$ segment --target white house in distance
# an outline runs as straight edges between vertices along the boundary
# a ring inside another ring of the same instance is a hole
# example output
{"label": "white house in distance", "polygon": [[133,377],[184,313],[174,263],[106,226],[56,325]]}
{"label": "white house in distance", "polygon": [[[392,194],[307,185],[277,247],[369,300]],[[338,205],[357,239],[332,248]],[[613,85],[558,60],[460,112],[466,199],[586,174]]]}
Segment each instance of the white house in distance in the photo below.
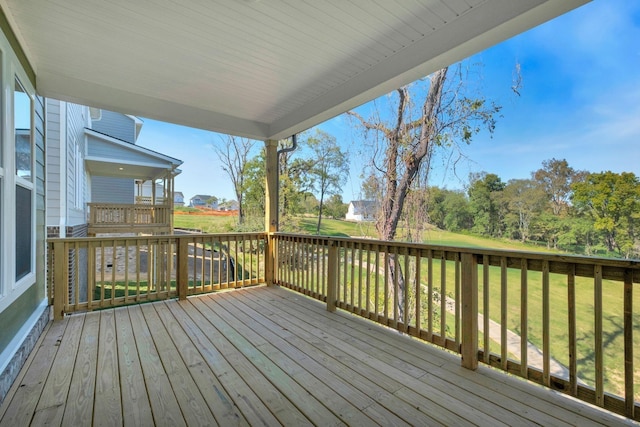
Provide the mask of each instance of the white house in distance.
{"label": "white house in distance", "polygon": [[345,220],[358,221],[371,221],[375,220],[378,205],[375,201],[363,200],[358,200],[349,202],[348,210],[345,216]]}
{"label": "white house in distance", "polygon": [[209,195],[205,195],[199,194],[201,195],[194,195],[190,200],[190,207],[201,207],[213,209],[218,209],[218,200],[216,197]]}
{"label": "white house in distance", "polygon": [[173,199],[174,207],[180,207],[184,206],[184,194],[181,192],[177,191],[175,192],[174,193],[174,197]]}

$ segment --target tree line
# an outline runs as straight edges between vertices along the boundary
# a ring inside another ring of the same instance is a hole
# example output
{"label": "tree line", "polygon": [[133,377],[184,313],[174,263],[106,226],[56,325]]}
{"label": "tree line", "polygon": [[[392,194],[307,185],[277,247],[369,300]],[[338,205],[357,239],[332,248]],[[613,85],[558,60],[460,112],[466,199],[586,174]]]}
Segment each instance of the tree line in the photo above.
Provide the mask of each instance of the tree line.
{"label": "tree line", "polygon": [[625,258],[640,256],[640,180],[631,172],[615,173],[610,171],[595,173],[574,170],[565,159],[551,159],[543,162],[541,168],[531,173],[531,177],[527,179],[512,179],[504,183],[497,174],[483,172],[471,175],[467,189],[459,191],[431,187],[423,190],[419,203],[424,203],[428,221],[441,229],[457,232],[467,232],[488,237],[513,239],[525,242],[541,243],[551,248],[592,255],[603,249]]}

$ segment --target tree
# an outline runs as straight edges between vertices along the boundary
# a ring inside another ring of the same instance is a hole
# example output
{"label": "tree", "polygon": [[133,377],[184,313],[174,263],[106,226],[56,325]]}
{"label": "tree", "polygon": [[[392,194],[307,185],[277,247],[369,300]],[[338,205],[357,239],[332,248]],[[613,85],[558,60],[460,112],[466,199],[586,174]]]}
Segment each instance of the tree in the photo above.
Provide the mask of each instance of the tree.
{"label": "tree", "polygon": [[535,181],[522,179],[515,179],[509,181],[502,192],[502,194],[507,205],[510,215],[515,219],[513,228],[515,232],[513,237],[517,237],[520,241],[525,242],[530,238],[530,227],[535,216],[540,214],[544,206],[545,200],[545,194],[541,187],[537,185]]}
{"label": "tree", "polygon": [[315,191],[318,197],[318,219],[316,232],[319,234],[323,212],[325,197],[333,195],[338,193],[342,190],[341,185],[345,182],[348,172],[347,156],[339,147],[335,138],[331,135],[317,128],[315,134],[311,135],[306,138],[306,143],[313,153],[313,158],[309,160],[311,166],[307,173],[309,174],[311,184]]}
{"label": "tree", "polygon": [[576,172],[573,168],[569,167],[568,163],[565,159],[559,160],[553,158],[542,162],[542,168],[533,173],[533,179],[541,185],[549,200],[553,215],[560,215],[567,212],[570,200],[572,183],[580,177],[580,172]]}
{"label": "tree", "polygon": [[459,231],[468,230],[473,226],[473,216],[469,207],[469,202],[464,193],[460,191],[454,191],[446,190],[443,202],[443,207],[445,212],[444,223],[444,229],[455,232]]}
{"label": "tree", "polygon": [[474,220],[473,231],[482,235],[493,237],[501,237],[504,226],[502,219],[505,212],[502,205],[505,200],[501,197],[501,193],[506,186],[496,174],[488,174],[485,172],[470,175],[470,185],[468,191],[470,207]]}
{"label": "tree", "polygon": [[382,159],[372,159],[372,166],[381,178],[381,205],[382,215],[376,226],[380,239],[387,240],[394,239],[407,195],[418,174],[427,174],[431,157],[436,146],[451,148],[460,142],[469,143],[474,135],[484,126],[492,132],[495,126],[494,115],[499,112],[500,106],[488,105],[484,99],[467,97],[463,92],[463,76],[460,67],[454,75],[451,84],[447,86],[447,76],[449,71],[448,67],[437,71],[426,79],[429,83],[419,112],[416,113],[412,98],[420,96],[422,88],[417,85],[404,86],[395,91],[395,105],[393,117],[387,122],[378,114],[367,120],[355,111],[348,112],[367,133],[373,133],[375,138],[383,141],[383,148],[374,152],[382,152]]}
{"label": "tree", "polygon": [[344,203],[341,194],[335,194],[331,195],[325,204],[324,209],[327,216],[336,219],[344,219],[346,214],[348,210],[348,204]]}
{"label": "tree", "polygon": [[[447,79],[449,67],[438,70],[420,82],[428,83],[428,87],[424,88],[419,84],[404,86],[395,91],[393,114],[388,122],[378,113],[367,120],[355,111],[348,112],[364,130],[366,136],[372,136],[374,141],[382,141],[382,146],[373,151],[381,154],[380,158],[372,158],[372,167],[381,179],[381,213],[376,225],[379,237],[384,240],[394,240],[407,195],[418,176],[428,174],[431,157],[436,147],[445,147],[451,149],[459,143],[470,143],[472,137],[485,127],[491,132],[495,126],[494,116],[501,108],[494,105],[488,105],[484,99],[466,96],[464,92],[464,78],[461,66],[457,69],[449,83]],[[391,278],[399,283],[398,305],[402,305],[404,300],[404,280],[401,270],[396,268],[396,263],[391,255],[390,270]],[[412,100],[421,98],[424,93],[424,99],[417,106]],[[404,315],[404,307],[398,306],[399,314]]]}
{"label": "tree", "polygon": [[616,250],[625,257],[629,257],[633,253],[640,225],[640,182],[634,173],[624,172],[619,174],[608,171],[606,172],[589,174],[584,181],[576,183],[572,186],[573,192],[573,200],[578,211],[590,215],[594,221],[593,225],[595,229],[603,232],[607,248],[611,251]]}
{"label": "tree", "polygon": [[240,224],[243,223],[245,214],[244,209],[244,199],[246,172],[250,153],[254,146],[256,141],[244,138],[228,135],[222,141],[222,146],[214,146],[214,150],[222,163],[222,167],[229,177],[232,183],[238,203],[239,209],[238,215]]}

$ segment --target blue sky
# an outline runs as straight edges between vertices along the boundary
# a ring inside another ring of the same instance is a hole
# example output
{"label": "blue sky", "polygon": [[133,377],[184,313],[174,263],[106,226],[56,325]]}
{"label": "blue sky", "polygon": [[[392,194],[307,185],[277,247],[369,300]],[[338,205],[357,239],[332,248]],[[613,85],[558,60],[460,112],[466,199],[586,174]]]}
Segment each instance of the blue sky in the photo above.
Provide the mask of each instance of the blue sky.
{"label": "blue sky", "polygon": [[[484,171],[496,174],[505,180],[530,177],[530,173],[541,167],[542,161],[553,158],[566,159],[572,168],[594,172],[609,170],[616,172],[628,171],[640,176],[640,42],[640,0],[596,0],[574,11],[482,52],[467,60],[481,65],[481,81],[484,95],[503,107],[493,137],[480,133],[464,151],[467,160],[458,163],[455,175],[443,159],[435,159],[430,184],[450,188],[463,188],[469,173]],[[221,143],[221,136],[214,133],[145,119],[138,144],[183,160],[182,173],[176,180],[176,189],[189,198],[195,194],[209,194],[228,199],[234,198],[230,181],[221,168],[212,146]],[[318,126],[335,136],[353,160],[351,174],[344,188],[343,197],[345,201],[359,198],[360,177],[363,165],[358,154],[363,144],[359,133],[343,115]],[[521,96],[515,96],[511,89],[515,63],[520,63],[522,79]]]}

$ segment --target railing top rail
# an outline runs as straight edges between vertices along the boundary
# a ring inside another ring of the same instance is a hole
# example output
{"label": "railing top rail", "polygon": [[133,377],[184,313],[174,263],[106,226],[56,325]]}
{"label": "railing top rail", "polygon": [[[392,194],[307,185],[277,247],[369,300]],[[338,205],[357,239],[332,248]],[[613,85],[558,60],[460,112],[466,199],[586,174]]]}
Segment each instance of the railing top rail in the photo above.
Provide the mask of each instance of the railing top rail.
{"label": "railing top rail", "polygon": [[86,237],[60,238],[48,238],[47,242],[51,243],[60,242],[72,243],[77,242],[93,242],[106,240],[113,241],[130,241],[151,240],[155,241],[162,240],[177,240],[184,239],[188,240],[196,238],[229,238],[231,239],[240,237],[249,238],[265,238],[268,234],[264,232],[240,232],[238,233],[219,233],[175,234],[140,236],[108,236]]}
{"label": "railing top rail", "polygon": [[[423,243],[417,243],[394,241],[387,241],[372,239],[311,235],[278,232],[272,234],[277,237],[290,237],[311,240],[322,240],[326,241],[354,243],[371,246],[380,246],[404,248],[419,250],[428,250],[463,253],[468,253],[481,256],[513,258],[535,260],[564,263],[598,265],[617,268],[640,270],[640,260],[629,260],[577,255],[514,250],[498,249],[485,249],[453,246],[435,245],[431,245]],[[640,280],[640,278],[634,280]]]}

